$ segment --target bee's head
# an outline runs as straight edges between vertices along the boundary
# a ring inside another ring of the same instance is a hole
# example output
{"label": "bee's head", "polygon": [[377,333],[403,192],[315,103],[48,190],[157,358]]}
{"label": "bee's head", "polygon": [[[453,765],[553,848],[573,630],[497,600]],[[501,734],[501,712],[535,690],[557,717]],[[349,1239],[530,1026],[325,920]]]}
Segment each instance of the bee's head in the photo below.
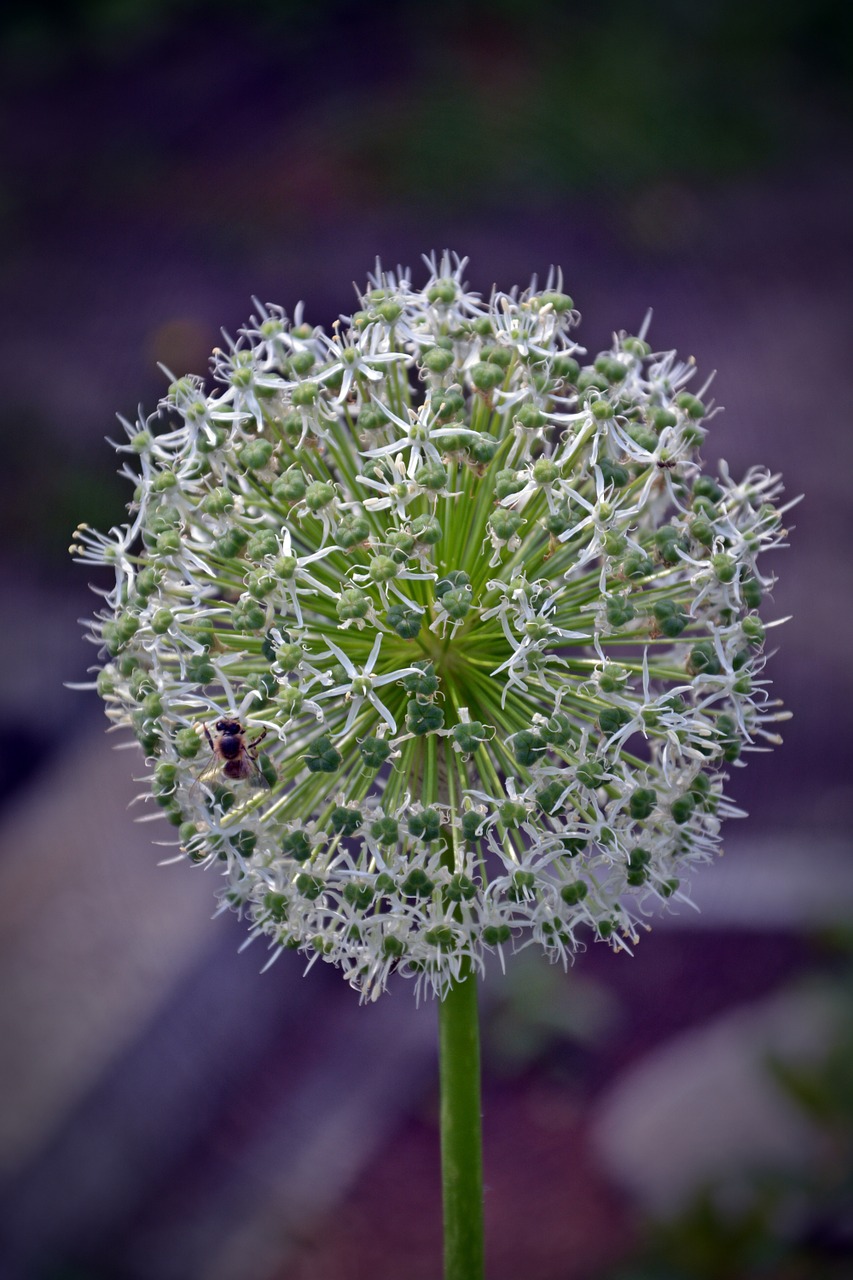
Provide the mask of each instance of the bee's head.
{"label": "bee's head", "polygon": [[222,719],[216,722],[215,728],[218,733],[229,735],[237,735],[243,732],[242,726],[239,721],[230,719]]}

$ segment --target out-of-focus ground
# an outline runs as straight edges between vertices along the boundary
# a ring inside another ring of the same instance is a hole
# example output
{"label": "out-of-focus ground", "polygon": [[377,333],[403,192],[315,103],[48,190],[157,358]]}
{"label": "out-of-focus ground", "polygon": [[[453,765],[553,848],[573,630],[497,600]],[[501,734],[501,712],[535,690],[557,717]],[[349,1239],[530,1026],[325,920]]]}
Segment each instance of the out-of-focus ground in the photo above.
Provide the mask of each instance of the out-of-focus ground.
{"label": "out-of-focus ground", "polygon": [[[486,1178],[490,1276],[547,1280],[595,1277],[841,1277],[853,1262],[853,1102],[835,1065],[853,1025],[845,958],[853,913],[850,653],[853,424],[850,305],[853,223],[849,14],[842,5],[754,5],[606,4],[593,16],[540,0],[525,5],[399,5],[391,15],[356,5],[152,4],[146,15],[106,0],[1,20],[4,116],[0,136],[0,438],[3,454],[0,664],[4,718],[0,839],[0,1274],[14,1280],[424,1280],[437,1274],[440,1238],[433,1011],[401,984],[376,1007],[362,1008],[334,972],[286,957],[265,975],[237,920],[210,921],[212,885],[199,870],[158,867],[157,826],[133,824],[134,754],[113,751],[94,695],[69,692],[91,660],[76,623],[95,603],[65,549],[76,522],[114,523],[129,495],[104,438],[116,414],[153,409],[164,382],[155,365],[202,373],[221,326],[234,333],[258,296],[330,325],[379,256],[389,266],[447,246],[469,256],[472,287],[510,286],[559,263],[583,317],[579,338],[594,352],[653,308],[652,341],[694,355],[726,412],[714,419],[704,455],[740,471],[758,461],[784,473],[791,496],[804,492],[767,617],[787,616],[769,672],[792,715],[781,749],[733,772],[731,793],[752,815],[733,827],[724,860],[696,880],[697,913],[657,922],[633,959],[592,947],[566,976],[524,954],[484,983]],[[649,1213],[668,1225],[647,1236]]]}

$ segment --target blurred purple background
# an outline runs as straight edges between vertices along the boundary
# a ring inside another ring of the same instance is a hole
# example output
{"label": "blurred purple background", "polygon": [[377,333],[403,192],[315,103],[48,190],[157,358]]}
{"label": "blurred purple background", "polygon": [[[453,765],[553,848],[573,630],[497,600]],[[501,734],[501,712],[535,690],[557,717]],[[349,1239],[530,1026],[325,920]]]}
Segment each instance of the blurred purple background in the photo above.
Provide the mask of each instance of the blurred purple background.
{"label": "blurred purple background", "polygon": [[[418,265],[420,253],[448,248],[469,256],[472,288],[509,287],[559,264],[583,317],[579,338],[593,353],[654,308],[651,341],[695,356],[726,412],[713,420],[704,459],[782,470],[791,496],[804,492],[767,618],[790,615],[769,673],[793,717],[780,750],[734,772],[730,792],[752,815],[730,831],[727,856],[696,881],[702,915],[660,921],[633,960],[592,948],[567,976],[522,956],[484,984],[487,1223],[492,1278],[844,1276],[853,1265],[853,1098],[820,1074],[853,1024],[844,978],[853,918],[849,476],[853,475],[851,17],[845,4],[609,0],[591,9],[542,0],[394,5],[201,1],[39,3],[0,19],[3,114],[0,130],[0,341],[3,466],[0,663],[5,715],[0,820],[0,1275],[15,1280],[418,1280],[438,1274],[440,1242],[434,1020],[401,983],[377,1008],[363,1009],[335,973],[288,959],[260,978],[261,952],[237,953],[243,928],[232,919],[209,923],[213,884],[187,868],[157,869],[156,828],[131,824],[133,756],[112,752],[97,698],[66,690],[92,660],[75,621],[95,608],[82,571],[67,560],[68,537],[80,519],[103,528],[120,519],[129,495],[107,444],[117,413],[153,410],[169,369],[205,373],[209,349],[248,318],[254,295],[329,326],[375,263]],[[823,1081],[811,1109],[765,1070],[769,1054]],[[731,1229],[771,1195],[753,1241]],[[647,1216],[673,1225],[649,1240]],[[690,1218],[704,1186],[712,1209]]]}

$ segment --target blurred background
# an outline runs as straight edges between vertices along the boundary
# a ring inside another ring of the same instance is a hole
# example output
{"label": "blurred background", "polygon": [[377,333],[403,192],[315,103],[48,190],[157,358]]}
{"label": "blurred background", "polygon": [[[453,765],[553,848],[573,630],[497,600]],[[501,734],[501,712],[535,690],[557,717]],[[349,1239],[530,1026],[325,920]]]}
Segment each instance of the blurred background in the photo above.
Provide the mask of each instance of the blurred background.
{"label": "blurred background", "polygon": [[120,522],[129,493],[107,443],[117,413],[151,412],[166,384],[158,367],[205,374],[210,348],[249,317],[254,295],[327,326],[349,310],[377,255],[390,267],[447,247],[470,257],[469,285],[507,288],[559,264],[583,318],[579,338],[593,354],[653,307],[652,344],[694,355],[726,412],[714,420],[704,459],[783,471],[790,496],[805,493],[766,618],[790,616],[769,673],[793,716],[782,748],[733,773],[731,794],[752,816],[730,829],[726,856],[695,883],[700,913],[661,919],[633,959],[592,947],[566,975],[524,954],[483,984],[487,1234],[491,1280],[841,1279],[853,1269],[853,782],[851,778],[851,580],[853,159],[853,10],[841,0],[606,0],[590,6],[549,0],[404,0],[392,6],[336,0],[35,0],[0,16],[0,438],[2,444],[0,676],[5,722],[0,738],[0,1277],[32,1280],[430,1280],[441,1268],[434,1007],[417,1008],[405,983],[367,1010],[334,972],[287,959],[264,976],[237,920],[210,922],[213,882],[186,867],[158,868],[157,828],[132,824],[134,757],[112,751],[96,696],[68,691],[93,659],[76,622],[96,607],[83,571],[66,556],[73,527]]}

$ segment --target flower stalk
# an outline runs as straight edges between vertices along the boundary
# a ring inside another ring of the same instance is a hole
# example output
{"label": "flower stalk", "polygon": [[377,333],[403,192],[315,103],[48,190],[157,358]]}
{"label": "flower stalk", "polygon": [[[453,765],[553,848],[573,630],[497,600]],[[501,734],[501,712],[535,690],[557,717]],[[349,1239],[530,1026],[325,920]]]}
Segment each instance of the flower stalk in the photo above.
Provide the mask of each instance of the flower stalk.
{"label": "flower stalk", "polygon": [[452,983],[438,1005],[439,1031],[441,1159],[444,1225],[444,1280],[480,1280],[484,1273],[482,1146],[479,1032],[476,973],[470,971]]}

